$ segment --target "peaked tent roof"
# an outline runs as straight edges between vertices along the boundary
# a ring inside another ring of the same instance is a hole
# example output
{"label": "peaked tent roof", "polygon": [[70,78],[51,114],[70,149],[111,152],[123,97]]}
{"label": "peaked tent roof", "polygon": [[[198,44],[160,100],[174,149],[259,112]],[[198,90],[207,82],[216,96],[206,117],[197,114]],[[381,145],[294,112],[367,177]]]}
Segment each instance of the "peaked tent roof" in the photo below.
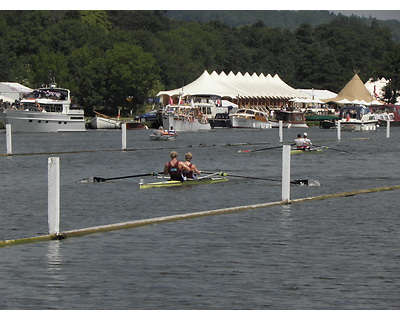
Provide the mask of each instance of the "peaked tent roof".
{"label": "peaked tent roof", "polygon": [[291,87],[281,80],[277,74],[273,78],[269,73],[266,77],[262,72],[261,75],[245,73],[244,75],[239,72],[235,75],[232,71],[227,75],[222,71],[219,75],[215,70],[210,74],[205,70],[200,77],[184,87],[168,91],[160,91],[157,96],[165,95],[172,96],[183,95],[181,96],[194,95],[218,95],[224,97],[234,98],[238,96],[243,97],[261,98],[264,97],[281,99],[302,98],[308,98],[310,96]]}
{"label": "peaked tent roof", "polygon": [[336,102],[340,103],[347,100],[351,103],[354,101],[355,103],[360,101],[364,101],[367,103],[373,102],[373,98],[368,90],[365,86],[358,74],[356,73],[353,77],[339,93],[335,98],[331,98],[324,100],[327,102]]}

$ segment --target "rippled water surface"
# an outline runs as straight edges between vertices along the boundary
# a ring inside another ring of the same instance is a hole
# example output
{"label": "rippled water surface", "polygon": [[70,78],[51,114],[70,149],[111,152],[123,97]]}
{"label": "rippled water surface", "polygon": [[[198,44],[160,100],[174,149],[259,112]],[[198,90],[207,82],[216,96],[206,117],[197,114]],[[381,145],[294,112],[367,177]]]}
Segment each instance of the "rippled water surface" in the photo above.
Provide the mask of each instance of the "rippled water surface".
{"label": "rippled water surface", "polygon": [[[398,309],[400,305],[400,248],[399,190],[394,190],[250,210],[157,224],[143,227],[47,242],[33,243],[0,248],[1,309],[232,309]],[[61,231],[184,213],[277,201],[281,201],[281,149],[274,149],[237,154],[237,150],[255,150],[279,145],[278,130],[253,130],[226,129],[200,133],[181,133],[175,141],[165,142],[149,141],[150,130],[127,131],[127,151],[121,151],[121,131],[89,131],[84,133],[34,134],[13,133],[13,157],[0,156],[2,205],[1,210],[0,240],[24,238],[47,234],[47,159],[51,156],[59,156],[61,167]],[[386,129],[368,132],[342,132],[342,141],[337,141],[336,131],[313,128],[306,129],[315,144],[329,146],[322,154],[291,155],[291,179],[313,179],[315,186],[291,186],[291,198],[295,199],[355,190],[400,185],[399,166],[400,128],[392,128],[390,138],[386,138]],[[139,178],[113,180],[105,183],[76,183],[84,179],[96,176],[107,178],[161,171],[173,148],[182,156],[190,150],[200,170],[213,172],[222,170],[232,175],[269,178],[266,180],[232,177],[225,183],[178,188],[138,189]],[[300,131],[286,128],[283,141],[291,143]],[[0,153],[6,153],[6,133],[0,131]]]}

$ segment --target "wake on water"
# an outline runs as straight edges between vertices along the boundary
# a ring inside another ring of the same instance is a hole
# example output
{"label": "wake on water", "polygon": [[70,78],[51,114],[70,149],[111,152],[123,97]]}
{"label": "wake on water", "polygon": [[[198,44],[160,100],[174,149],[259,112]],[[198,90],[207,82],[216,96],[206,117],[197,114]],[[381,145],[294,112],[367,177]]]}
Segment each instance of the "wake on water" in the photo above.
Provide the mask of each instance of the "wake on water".
{"label": "wake on water", "polygon": [[321,185],[320,181],[311,179],[309,179],[308,182],[308,186],[317,187],[321,186]]}

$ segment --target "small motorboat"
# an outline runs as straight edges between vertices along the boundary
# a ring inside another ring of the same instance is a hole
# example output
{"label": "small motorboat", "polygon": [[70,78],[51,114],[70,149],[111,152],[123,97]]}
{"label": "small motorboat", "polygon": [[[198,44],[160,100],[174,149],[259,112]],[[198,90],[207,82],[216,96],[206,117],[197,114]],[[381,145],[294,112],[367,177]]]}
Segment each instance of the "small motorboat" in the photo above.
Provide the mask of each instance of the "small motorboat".
{"label": "small motorboat", "polygon": [[160,129],[156,131],[152,134],[150,134],[150,138],[151,140],[162,141],[173,141],[175,140],[177,136],[177,132],[174,130],[173,129],[169,130],[163,130],[163,128],[161,126]]}
{"label": "small motorboat", "polygon": [[378,123],[378,119],[375,116],[370,110],[369,108],[363,105],[348,105],[341,108],[338,123],[340,122],[341,130],[346,131],[364,131],[375,130]]}

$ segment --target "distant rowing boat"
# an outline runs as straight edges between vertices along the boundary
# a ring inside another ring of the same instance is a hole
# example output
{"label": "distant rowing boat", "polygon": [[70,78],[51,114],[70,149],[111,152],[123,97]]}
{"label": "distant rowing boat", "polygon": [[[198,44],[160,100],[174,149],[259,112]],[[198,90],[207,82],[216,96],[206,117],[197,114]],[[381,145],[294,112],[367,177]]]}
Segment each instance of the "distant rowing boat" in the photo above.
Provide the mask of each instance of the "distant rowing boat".
{"label": "distant rowing boat", "polygon": [[140,190],[141,189],[145,189],[163,187],[169,187],[188,186],[204,184],[210,184],[229,181],[228,180],[227,178],[219,177],[203,177],[205,178],[200,178],[197,180],[186,180],[182,182],[180,181],[176,181],[170,180],[158,182],[148,183],[144,183],[142,179],[139,183]]}

